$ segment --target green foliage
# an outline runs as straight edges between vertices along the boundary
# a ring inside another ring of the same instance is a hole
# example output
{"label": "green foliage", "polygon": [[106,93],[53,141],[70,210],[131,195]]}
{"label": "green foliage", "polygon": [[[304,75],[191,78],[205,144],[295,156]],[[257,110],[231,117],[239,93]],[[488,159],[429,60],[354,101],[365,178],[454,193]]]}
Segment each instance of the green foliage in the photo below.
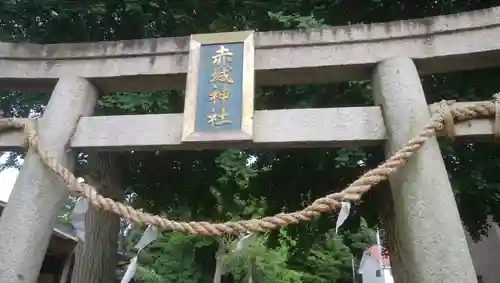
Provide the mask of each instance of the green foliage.
{"label": "green foliage", "polygon": [[21,163],[20,164],[21,160],[19,154],[3,154],[1,151],[0,153],[0,158],[2,159],[2,163],[0,163],[0,172],[1,172],[6,169],[11,168],[20,169]]}
{"label": "green foliage", "polygon": [[288,251],[288,247],[284,245],[274,249],[270,249],[266,247],[266,238],[262,236],[251,238],[252,242],[241,250],[236,252],[230,256],[231,262],[230,267],[230,271],[233,275],[235,282],[246,282],[245,280],[248,276],[248,265],[254,262],[255,264],[255,278],[252,279],[256,282],[296,283],[302,283],[300,272],[290,269],[287,265]]}
{"label": "green foliage", "polygon": [[100,97],[100,98],[97,104],[97,110],[98,114],[107,115],[143,114],[161,113],[174,112],[182,112],[183,102],[184,97],[179,92],[173,91],[167,91],[169,92],[145,93],[147,92],[135,93],[115,93]]}
{"label": "green foliage", "polygon": [[102,108],[107,109],[121,109],[124,113],[131,112],[135,113],[145,112],[154,113],[167,108],[168,102],[165,95],[162,95],[150,93],[116,93],[113,95],[108,95],[103,97],[99,100],[97,105]]}
{"label": "green foliage", "polygon": [[163,283],[168,282],[167,279],[156,273],[153,269],[147,268],[140,266],[138,266],[136,271],[136,275],[134,276],[135,280],[135,282],[142,283],[140,282],[155,283]]}
{"label": "green foliage", "polygon": [[139,256],[140,262],[156,271],[157,275],[161,276],[165,281],[163,282],[194,282],[192,283],[199,282],[201,275],[194,261],[195,257],[194,248],[205,245],[204,239],[199,237],[186,236],[181,234],[173,233],[163,237],[161,237]]}
{"label": "green foliage", "polygon": [[[323,234],[310,250],[303,254],[304,258],[300,264],[294,263],[292,251],[297,245],[297,241],[284,230],[280,230],[278,237],[279,245],[274,248],[268,247],[268,235],[254,235],[244,241],[240,248],[236,249],[239,239],[233,238],[222,238],[220,242],[213,238],[197,237],[177,233],[169,234],[163,234],[145,250],[139,255],[139,265],[135,278],[136,282],[142,283],[167,282],[207,282],[212,280],[215,264],[215,251],[218,250],[219,259],[224,267],[226,277],[231,277],[233,283],[248,282],[249,265],[254,263],[254,282],[298,283],[335,282],[352,282],[352,257],[350,249],[344,244],[345,236],[337,235],[332,231]],[[127,249],[133,251],[132,247],[138,240],[143,230],[134,230],[128,237]],[[359,238],[359,244],[367,246],[371,243]]]}
{"label": "green foliage", "polygon": [[352,229],[347,231],[343,233],[344,235],[344,244],[349,247],[352,254],[357,258],[361,258],[364,251],[372,245],[376,243],[376,237],[374,229],[369,228],[367,223],[365,219],[360,218],[358,223],[356,223],[358,228],[357,230]]}
{"label": "green foliage", "polygon": [[[500,4],[496,1],[449,0],[437,1],[386,0],[314,1],[293,0],[270,1],[173,1],[147,0],[71,1],[18,1],[0,1],[0,41],[41,43],[119,40],[187,35],[197,33],[252,29],[258,31],[324,27],[341,25],[399,20],[474,10]],[[161,152],[127,152],[128,162],[123,182],[125,192],[134,196],[133,206],[179,219],[222,221],[255,217],[299,209],[310,203],[316,198],[340,190],[383,159],[384,155],[380,147],[372,148],[249,150]],[[331,234],[335,218],[327,214],[312,222],[293,226],[285,230],[260,237],[247,250],[255,257],[260,276],[276,281],[303,282],[343,282],[350,279],[348,250],[358,258],[367,244],[373,242],[373,231],[367,228],[379,223],[376,191],[364,196],[362,203],[354,208],[343,228],[343,239]],[[500,222],[500,159],[500,148],[493,144],[449,144],[442,142],[441,146],[462,218],[467,228],[475,238],[486,231],[486,216],[491,215]],[[137,278],[139,282],[207,282],[211,280],[215,266],[214,255],[218,249],[217,240],[210,238],[196,238],[178,234],[165,234],[141,256]],[[372,105],[370,81],[313,85],[264,87],[257,90],[255,105],[257,109],[336,107]],[[500,90],[500,69],[485,70],[426,76],[421,79],[430,104],[444,98],[462,101],[484,100]],[[180,113],[183,108],[183,93],[178,90],[152,93],[115,93],[102,96],[98,103],[97,115]],[[0,92],[0,108],[7,116],[22,117],[42,113],[50,95],[35,93]],[[243,280],[248,257],[241,253],[232,269],[238,279]],[[18,166],[18,155],[10,155],[7,163],[1,166]],[[85,168],[85,156],[80,156],[79,168]]]}
{"label": "green foliage", "polygon": [[283,24],[284,27],[289,28],[295,27],[298,28],[324,28],[328,26],[324,24],[324,19],[316,19],[312,13],[308,16],[302,16],[298,13],[294,13],[291,15],[284,15],[282,11],[278,12],[279,13],[268,12],[269,17],[274,20],[278,21],[279,23]]}
{"label": "green foliage", "polygon": [[366,162],[366,158],[367,156],[365,151],[361,149],[357,148],[342,148],[337,151],[337,155],[334,160],[338,163],[334,166],[337,168],[345,167],[349,167],[353,168],[357,167],[362,163]]}
{"label": "green foliage", "polygon": [[[210,270],[205,270],[205,275],[200,269],[208,259],[207,256],[212,256],[213,252],[210,248],[216,244],[216,238],[198,237],[176,233],[159,234],[158,239],[141,252],[138,259],[138,269],[136,273],[135,279],[137,283],[149,283],[160,282],[164,283],[173,282],[203,282],[206,276],[210,276]],[[126,243],[125,247],[129,254],[136,254],[134,247],[145,230],[131,230],[126,239]],[[124,272],[119,275],[122,276]]]}
{"label": "green foliage", "polygon": [[63,207],[63,208],[61,212],[63,212],[58,215],[58,223],[62,224],[68,227],[72,227],[71,220],[71,215],[76,204],[76,198],[72,196],[70,196]]}
{"label": "green foliage", "polygon": [[352,255],[350,253],[349,248],[344,245],[342,238],[332,233],[328,233],[323,236],[323,239],[315,243],[305,263],[306,272],[303,273],[303,283],[321,283],[338,282],[350,277],[352,273],[351,270]]}

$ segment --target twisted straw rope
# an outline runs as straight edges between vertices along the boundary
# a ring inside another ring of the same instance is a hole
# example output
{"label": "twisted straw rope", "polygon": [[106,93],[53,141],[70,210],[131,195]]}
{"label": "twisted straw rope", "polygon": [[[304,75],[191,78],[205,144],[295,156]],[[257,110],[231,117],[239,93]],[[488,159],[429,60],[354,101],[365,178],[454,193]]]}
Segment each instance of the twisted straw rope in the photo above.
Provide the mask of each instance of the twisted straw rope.
{"label": "twisted straw rope", "polygon": [[[436,132],[440,130],[453,118],[451,122],[461,122],[477,118],[489,118],[498,116],[498,95],[496,101],[476,103],[475,105],[462,107],[452,107],[448,101],[441,102],[440,110],[431,117],[430,121],[418,135],[407,142],[405,146],[377,167],[369,171],[360,177],[341,192],[335,193],[316,199],[312,204],[301,210],[289,213],[283,213],[263,218],[221,223],[197,222],[179,222],[156,215],[136,210],[132,207],[102,196],[97,192],[95,188],[85,183],[79,183],[74,175],[67,169],[61,165],[45,151],[41,149],[34,125],[30,123],[24,124],[13,119],[0,119],[0,133],[7,129],[20,129],[25,131],[27,146],[34,148],[39,154],[43,163],[65,181],[70,192],[87,198],[94,207],[109,211],[132,222],[142,225],[151,225],[166,231],[186,232],[193,235],[212,236],[219,236],[225,234],[238,234],[248,232],[264,232],[284,227],[304,221],[309,221],[323,213],[332,211],[341,207],[341,201],[358,201],[362,195],[376,185],[385,180],[393,173],[407,162],[423,145],[429,139],[436,135]],[[450,129],[450,125],[446,125],[446,129]]]}

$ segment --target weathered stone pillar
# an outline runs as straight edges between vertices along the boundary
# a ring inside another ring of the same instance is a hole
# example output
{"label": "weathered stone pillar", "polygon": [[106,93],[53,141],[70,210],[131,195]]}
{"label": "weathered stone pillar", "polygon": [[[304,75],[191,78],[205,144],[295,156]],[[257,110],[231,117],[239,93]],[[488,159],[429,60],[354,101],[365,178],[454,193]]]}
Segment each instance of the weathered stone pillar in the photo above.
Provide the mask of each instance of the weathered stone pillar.
{"label": "weathered stone pillar", "polygon": [[[445,282],[450,283],[472,283],[477,281],[455,200],[437,141],[433,137],[409,161],[404,167],[392,175],[390,181],[394,208],[393,223],[386,223],[390,228],[392,235],[398,242],[395,246],[391,245],[391,259],[397,263],[396,282],[413,283]],[[417,70],[410,58],[392,58],[379,63],[372,78],[375,103],[382,106],[388,137],[386,152],[388,157],[403,146],[406,142],[421,131],[430,118],[430,114]]]}
{"label": "weathered stone pillar", "polygon": [[[68,197],[67,187],[59,177],[43,165],[37,153],[30,149],[26,156],[6,208],[0,220],[0,283],[36,283],[58,212]],[[94,109],[98,93],[97,89],[85,79],[76,77],[62,77],[57,83],[43,117],[39,120],[38,129],[41,147],[45,149],[63,165],[70,169],[74,168],[75,155],[67,151],[65,145],[69,139],[80,115],[91,115]]]}

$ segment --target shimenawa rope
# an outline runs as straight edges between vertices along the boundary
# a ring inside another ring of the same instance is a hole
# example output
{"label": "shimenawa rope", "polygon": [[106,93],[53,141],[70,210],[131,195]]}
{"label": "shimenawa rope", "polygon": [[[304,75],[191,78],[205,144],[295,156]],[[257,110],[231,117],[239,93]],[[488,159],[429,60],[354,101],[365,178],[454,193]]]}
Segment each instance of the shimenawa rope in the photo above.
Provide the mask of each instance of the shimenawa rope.
{"label": "shimenawa rope", "polygon": [[154,226],[161,230],[181,232],[186,232],[194,235],[213,236],[219,236],[225,234],[239,234],[247,232],[263,232],[310,220],[324,212],[329,212],[341,207],[341,201],[358,201],[364,193],[382,181],[387,180],[390,175],[405,164],[411,156],[417,152],[427,140],[436,135],[437,131],[442,130],[446,126],[447,135],[454,135],[453,123],[479,118],[488,118],[495,117],[495,136],[500,137],[500,106],[499,101],[500,95],[495,95],[495,101],[477,103],[471,106],[459,107],[455,106],[449,101],[441,101],[439,111],[431,117],[430,121],[418,135],[407,142],[405,146],[377,167],[367,172],[352,183],[341,192],[335,193],[316,199],[312,204],[301,210],[289,213],[283,213],[263,218],[221,223],[197,222],[179,222],[156,215],[136,210],[132,207],[102,196],[97,192],[95,188],[85,183],[79,183],[74,175],[41,148],[34,124],[29,122],[25,124],[13,119],[0,119],[0,132],[10,129],[19,129],[24,130],[26,137],[26,145],[36,150],[39,154],[43,163],[63,179],[66,183],[70,192],[77,195],[81,195],[88,199],[91,204],[97,208],[110,211],[137,224]]}

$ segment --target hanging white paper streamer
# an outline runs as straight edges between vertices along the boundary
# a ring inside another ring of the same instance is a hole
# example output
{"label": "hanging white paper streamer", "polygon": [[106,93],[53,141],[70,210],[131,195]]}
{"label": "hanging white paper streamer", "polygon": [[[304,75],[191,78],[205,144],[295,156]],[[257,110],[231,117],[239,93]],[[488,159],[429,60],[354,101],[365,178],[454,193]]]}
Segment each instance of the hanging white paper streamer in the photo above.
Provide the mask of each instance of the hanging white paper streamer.
{"label": "hanging white paper streamer", "polygon": [[158,232],[156,228],[152,226],[148,226],[148,227],[142,236],[139,241],[135,246],[136,249],[138,249],[137,255],[133,258],[132,259],[128,267],[126,272],[123,277],[121,281],[121,283],[127,283],[134,277],[137,267],[137,263],[138,257],[141,251],[151,243],[157,239],[158,233]]}
{"label": "hanging white paper streamer", "polygon": [[338,232],[338,228],[343,224],[349,215],[351,206],[350,202],[341,202],[341,204],[342,206],[337,219],[336,224],[336,233]]}
{"label": "hanging white paper streamer", "polygon": [[148,227],[139,241],[136,245],[135,248],[138,249],[138,253],[148,245],[157,239],[157,237],[158,233],[156,228],[152,226],[148,226]]}
{"label": "hanging white paper streamer", "polygon": [[137,256],[135,256],[131,261],[121,281],[121,283],[127,283],[134,277],[137,267]]}
{"label": "hanging white paper streamer", "polygon": [[78,240],[83,242],[85,239],[85,216],[88,209],[88,202],[87,198],[79,197],[76,202],[75,206],[72,213],[72,225],[76,232],[76,237],[77,235]]}
{"label": "hanging white paper streamer", "polygon": [[248,239],[249,239],[251,235],[252,237],[252,233],[250,233],[240,238],[236,245],[236,248],[232,251],[234,252],[239,250],[244,247],[244,245],[248,243]]}

